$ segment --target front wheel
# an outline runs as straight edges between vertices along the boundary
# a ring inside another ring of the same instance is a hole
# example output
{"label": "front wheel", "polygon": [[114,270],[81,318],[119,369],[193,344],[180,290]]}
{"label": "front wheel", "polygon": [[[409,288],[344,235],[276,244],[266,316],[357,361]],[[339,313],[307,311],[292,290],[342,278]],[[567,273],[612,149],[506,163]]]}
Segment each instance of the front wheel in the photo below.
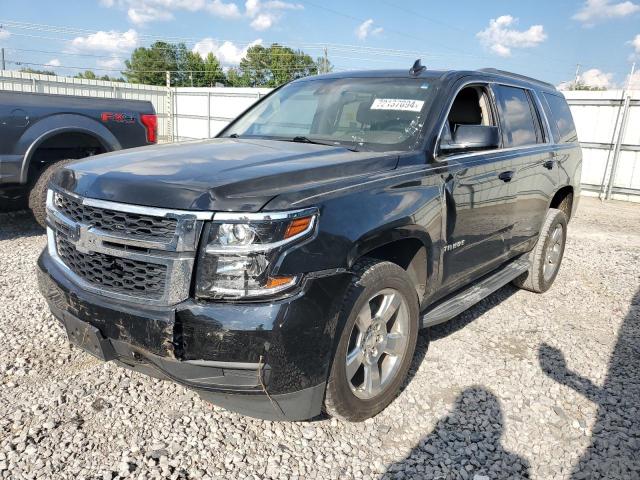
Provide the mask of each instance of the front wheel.
{"label": "front wheel", "polygon": [[57,169],[70,163],[75,160],[69,159],[65,160],[59,161],[45,168],[41,173],[33,185],[29,193],[29,206],[35,219],[42,227],[46,229],[46,201],[48,185]]}
{"label": "front wheel", "polygon": [[354,267],[355,277],[346,299],[343,311],[347,317],[333,361],[325,398],[325,410],[328,414],[350,421],[361,421],[374,416],[384,409],[399,393],[411,364],[417,341],[419,311],[416,291],[407,273],[399,266],[389,262],[373,260],[365,260]]}

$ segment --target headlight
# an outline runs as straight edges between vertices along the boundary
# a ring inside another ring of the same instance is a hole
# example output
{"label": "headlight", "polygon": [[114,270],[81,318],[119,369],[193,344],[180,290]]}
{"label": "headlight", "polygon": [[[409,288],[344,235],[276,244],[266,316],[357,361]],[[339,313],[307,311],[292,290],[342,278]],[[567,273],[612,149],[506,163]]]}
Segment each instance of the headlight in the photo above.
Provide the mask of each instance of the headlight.
{"label": "headlight", "polygon": [[203,233],[205,240],[199,257],[196,286],[196,294],[197,298],[226,299],[253,298],[271,296],[285,291],[297,285],[300,276],[273,275],[273,270],[279,256],[286,248],[311,236],[316,226],[318,214],[317,208],[286,212],[271,212],[251,214],[231,213],[215,213],[212,222],[208,224]]}

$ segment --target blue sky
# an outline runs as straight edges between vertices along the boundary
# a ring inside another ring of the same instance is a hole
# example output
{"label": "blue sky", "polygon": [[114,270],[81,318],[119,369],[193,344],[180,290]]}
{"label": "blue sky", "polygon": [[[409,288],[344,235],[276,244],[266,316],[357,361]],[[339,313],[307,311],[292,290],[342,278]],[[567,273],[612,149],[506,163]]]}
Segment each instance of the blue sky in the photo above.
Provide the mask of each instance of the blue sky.
{"label": "blue sky", "polygon": [[28,0],[0,0],[0,46],[5,48],[7,61],[43,64],[60,73],[75,73],[77,66],[116,76],[133,47],[151,44],[154,39],[181,40],[202,54],[212,51],[228,66],[235,64],[249,44],[277,42],[300,48],[315,57],[321,55],[323,44],[328,44],[328,55],[337,70],[359,68],[408,68],[416,55],[430,68],[475,68],[489,66],[511,70],[557,83],[572,79],[579,63],[586,82],[606,87],[623,84],[634,60],[640,59],[640,0],[573,0],[521,2],[502,0],[443,2],[411,0],[374,0],[364,1],[310,0],[72,0],[61,2]]}

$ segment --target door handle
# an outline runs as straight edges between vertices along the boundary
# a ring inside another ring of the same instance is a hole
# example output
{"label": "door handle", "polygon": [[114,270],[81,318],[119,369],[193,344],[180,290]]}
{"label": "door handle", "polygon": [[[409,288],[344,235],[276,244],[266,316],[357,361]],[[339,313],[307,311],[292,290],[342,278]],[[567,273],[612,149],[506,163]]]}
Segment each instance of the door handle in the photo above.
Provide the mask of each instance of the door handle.
{"label": "door handle", "polygon": [[498,176],[499,179],[505,182],[510,182],[512,179],[514,175],[514,172],[512,171],[507,171],[500,173]]}
{"label": "door handle", "polygon": [[547,160],[542,164],[546,169],[551,170],[553,167],[555,162],[553,161],[555,160]]}

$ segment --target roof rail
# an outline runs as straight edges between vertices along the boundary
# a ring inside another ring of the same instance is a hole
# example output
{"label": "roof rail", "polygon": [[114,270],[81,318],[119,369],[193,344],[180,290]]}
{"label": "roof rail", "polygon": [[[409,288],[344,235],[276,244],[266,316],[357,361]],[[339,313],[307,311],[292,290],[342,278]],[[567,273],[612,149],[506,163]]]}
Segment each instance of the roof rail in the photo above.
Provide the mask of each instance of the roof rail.
{"label": "roof rail", "polygon": [[483,68],[478,70],[481,72],[488,73],[492,74],[501,75],[521,80],[528,82],[534,83],[556,90],[556,86],[548,82],[542,81],[534,78],[519,74],[494,68]]}

